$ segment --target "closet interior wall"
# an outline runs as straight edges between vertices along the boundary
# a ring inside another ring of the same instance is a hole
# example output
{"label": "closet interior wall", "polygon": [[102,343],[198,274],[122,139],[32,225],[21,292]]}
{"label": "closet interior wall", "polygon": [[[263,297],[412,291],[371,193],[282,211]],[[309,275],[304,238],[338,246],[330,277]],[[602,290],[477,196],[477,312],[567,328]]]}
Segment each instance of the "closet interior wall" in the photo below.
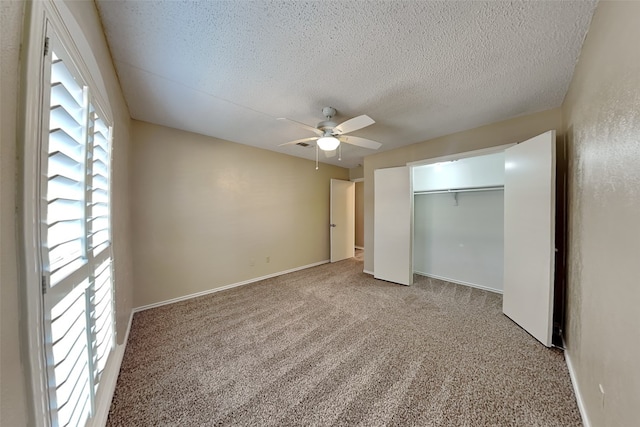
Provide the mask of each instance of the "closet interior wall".
{"label": "closet interior wall", "polygon": [[448,162],[414,167],[413,173],[414,187],[414,232],[413,265],[414,273],[465,285],[501,292],[503,288],[504,244],[504,200],[503,195],[504,173],[504,153],[496,153]]}

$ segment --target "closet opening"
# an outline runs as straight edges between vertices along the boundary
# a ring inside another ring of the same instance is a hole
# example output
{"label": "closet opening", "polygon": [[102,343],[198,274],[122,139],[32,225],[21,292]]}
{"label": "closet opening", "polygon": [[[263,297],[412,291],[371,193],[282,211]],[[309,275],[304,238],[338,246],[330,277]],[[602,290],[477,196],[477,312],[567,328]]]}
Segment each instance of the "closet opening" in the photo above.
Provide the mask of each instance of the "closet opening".
{"label": "closet opening", "polygon": [[503,289],[504,257],[504,170],[505,160],[504,151],[494,153],[412,166],[413,200],[413,273],[450,282],[501,293]]}

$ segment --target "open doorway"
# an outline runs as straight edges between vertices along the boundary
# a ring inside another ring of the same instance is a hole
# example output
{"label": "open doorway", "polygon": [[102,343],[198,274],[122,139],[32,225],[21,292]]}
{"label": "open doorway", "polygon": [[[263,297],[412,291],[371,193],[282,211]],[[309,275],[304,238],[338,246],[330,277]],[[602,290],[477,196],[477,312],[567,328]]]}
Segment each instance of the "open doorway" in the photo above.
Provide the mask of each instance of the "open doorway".
{"label": "open doorway", "polygon": [[438,162],[412,167],[412,174],[414,194],[413,271],[417,274],[446,281],[502,293],[503,283],[504,197],[504,152],[500,152],[442,162]]}
{"label": "open doorway", "polygon": [[354,257],[355,253],[355,183],[348,181],[336,179],[331,179],[330,186],[330,262],[335,262]]}
{"label": "open doorway", "polygon": [[364,263],[364,178],[359,178],[351,181],[355,182],[355,255],[355,259]]}

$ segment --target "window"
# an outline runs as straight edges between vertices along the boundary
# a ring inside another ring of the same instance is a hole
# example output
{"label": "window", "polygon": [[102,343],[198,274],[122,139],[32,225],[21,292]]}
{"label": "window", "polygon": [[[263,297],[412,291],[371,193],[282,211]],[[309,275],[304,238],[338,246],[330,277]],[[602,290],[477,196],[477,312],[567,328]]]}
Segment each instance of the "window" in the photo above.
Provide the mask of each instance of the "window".
{"label": "window", "polygon": [[95,398],[106,363],[114,347],[114,320],[110,204],[110,160],[112,127],[68,51],[51,29],[47,31],[45,50],[41,153],[40,157],[41,177],[39,188],[40,237],[45,349],[50,421],[53,426],[83,426],[95,411]]}

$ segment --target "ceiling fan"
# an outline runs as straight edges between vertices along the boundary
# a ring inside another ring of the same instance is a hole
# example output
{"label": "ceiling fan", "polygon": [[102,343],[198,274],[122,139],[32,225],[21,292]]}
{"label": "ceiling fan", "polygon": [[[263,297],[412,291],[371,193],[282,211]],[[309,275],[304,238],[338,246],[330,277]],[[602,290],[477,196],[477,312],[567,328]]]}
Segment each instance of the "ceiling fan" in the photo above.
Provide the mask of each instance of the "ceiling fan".
{"label": "ceiling fan", "polygon": [[326,119],[319,123],[314,127],[286,118],[278,118],[278,120],[284,120],[315,133],[317,136],[299,139],[278,145],[281,146],[292,145],[316,141],[316,147],[326,152],[334,152],[340,145],[340,143],[345,143],[364,148],[376,150],[381,147],[381,143],[369,139],[345,134],[364,128],[376,122],[365,114],[348,120],[340,124],[333,122],[332,119],[336,114],[336,110],[332,107],[324,107],[322,112]]}

